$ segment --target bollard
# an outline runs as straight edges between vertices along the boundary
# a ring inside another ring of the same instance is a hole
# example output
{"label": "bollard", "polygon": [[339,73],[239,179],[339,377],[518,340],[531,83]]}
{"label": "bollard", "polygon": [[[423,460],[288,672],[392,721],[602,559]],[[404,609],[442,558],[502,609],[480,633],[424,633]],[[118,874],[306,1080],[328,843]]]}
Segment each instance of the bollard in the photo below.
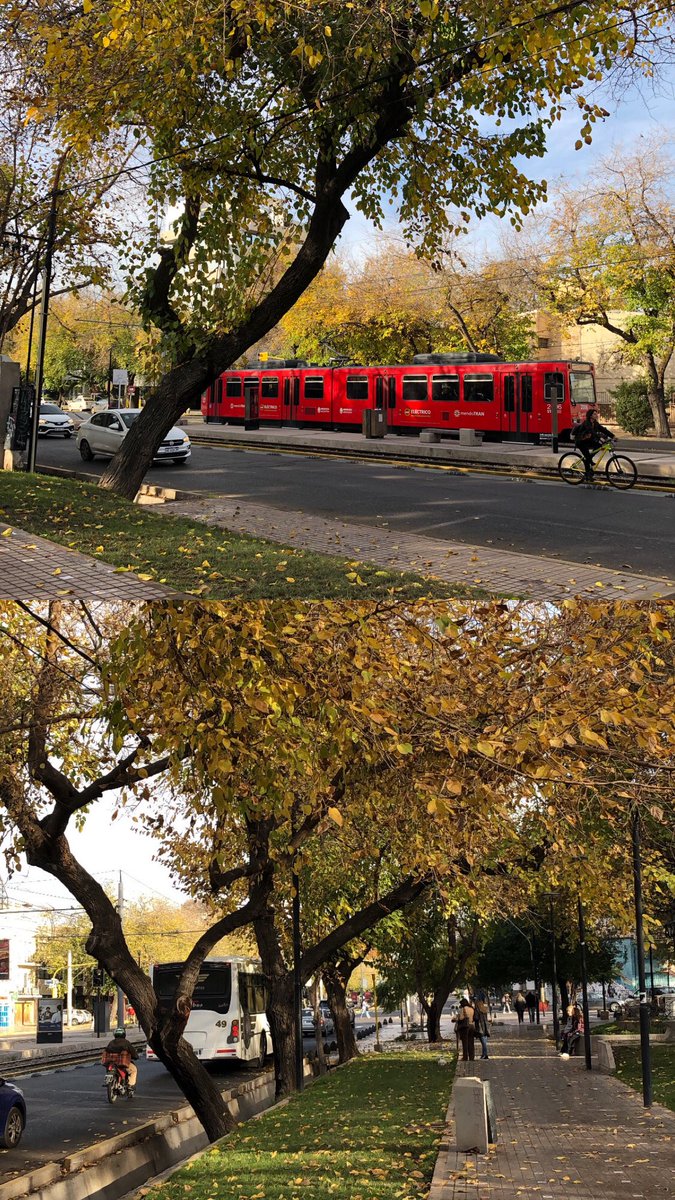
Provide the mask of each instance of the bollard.
{"label": "bollard", "polygon": [[455,1139],[457,1149],[461,1151],[474,1151],[485,1154],[488,1149],[488,1120],[485,1088],[482,1079],[463,1077],[456,1079],[453,1090],[455,1121]]}

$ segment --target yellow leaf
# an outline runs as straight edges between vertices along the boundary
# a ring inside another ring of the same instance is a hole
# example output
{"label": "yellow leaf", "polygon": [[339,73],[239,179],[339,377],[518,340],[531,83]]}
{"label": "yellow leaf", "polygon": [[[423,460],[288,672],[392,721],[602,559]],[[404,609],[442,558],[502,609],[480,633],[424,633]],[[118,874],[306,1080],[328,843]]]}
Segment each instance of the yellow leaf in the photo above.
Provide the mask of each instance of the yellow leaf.
{"label": "yellow leaf", "polygon": [[340,812],[337,808],[333,807],[328,807],[328,815],[340,828],[343,824],[343,818]]}

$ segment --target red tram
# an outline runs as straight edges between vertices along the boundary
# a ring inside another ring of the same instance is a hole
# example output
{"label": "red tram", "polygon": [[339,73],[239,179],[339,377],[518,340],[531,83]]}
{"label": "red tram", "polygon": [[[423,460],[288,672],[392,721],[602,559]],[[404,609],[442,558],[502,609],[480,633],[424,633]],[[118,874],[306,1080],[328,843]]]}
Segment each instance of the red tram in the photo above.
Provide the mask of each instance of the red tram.
{"label": "red tram", "polygon": [[265,425],[270,424],[329,429],[361,429],[365,411],[375,409],[386,410],[386,428],[396,433],[415,433],[427,428],[452,434],[463,428],[481,431],[487,439],[537,442],[551,432],[552,403],[557,403],[559,437],[566,440],[573,425],[595,401],[594,369],[591,363],[562,361],[511,363],[491,355],[469,354],[418,354],[408,366],[314,366],[294,360],[271,360],[258,369],[227,370],[202,396],[201,409],[205,423]]}

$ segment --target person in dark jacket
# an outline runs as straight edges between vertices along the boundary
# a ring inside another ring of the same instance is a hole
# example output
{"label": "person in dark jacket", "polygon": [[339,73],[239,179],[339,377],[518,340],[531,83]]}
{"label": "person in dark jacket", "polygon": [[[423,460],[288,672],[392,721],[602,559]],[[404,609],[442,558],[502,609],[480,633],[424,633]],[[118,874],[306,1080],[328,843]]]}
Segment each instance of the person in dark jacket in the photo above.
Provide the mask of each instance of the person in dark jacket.
{"label": "person in dark jacket", "polygon": [[485,993],[481,990],[472,1001],[474,1005],[474,1019],[475,1035],[480,1041],[482,1049],[481,1059],[488,1059],[488,1041],[490,1034],[488,1021],[489,1007]]}
{"label": "person in dark jacket", "polygon": [[528,990],[525,997],[530,1022],[532,1023],[535,1021],[536,1013],[536,995],[534,991]]}
{"label": "person in dark jacket", "polygon": [[518,1017],[518,1023],[522,1025],[524,1017],[524,1013],[527,1006],[525,998],[522,992],[520,990],[516,995],[514,1002],[514,1007]]}
{"label": "person in dark jacket", "polygon": [[591,481],[593,472],[593,455],[600,445],[607,441],[614,441],[614,436],[610,430],[600,424],[596,408],[590,408],[586,413],[584,419],[573,427],[572,436],[576,447],[584,458],[586,479]]}
{"label": "person in dark jacket", "polygon": [[475,1012],[473,1004],[465,995],[460,1002],[456,1024],[457,1039],[462,1043],[462,1061],[475,1060]]}

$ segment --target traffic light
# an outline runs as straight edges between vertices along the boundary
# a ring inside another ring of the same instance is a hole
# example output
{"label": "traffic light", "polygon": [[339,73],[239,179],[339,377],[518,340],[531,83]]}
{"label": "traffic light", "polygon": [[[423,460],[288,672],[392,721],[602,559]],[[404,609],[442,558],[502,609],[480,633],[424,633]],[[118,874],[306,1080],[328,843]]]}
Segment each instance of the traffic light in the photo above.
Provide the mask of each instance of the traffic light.
{"label": "traffic light", "polygon": [[105,973],[104,969],[100,968],[94,968],[93,973],[93,984],[94,988],[99,988],[103,987],[104,982],[105,978]]}

